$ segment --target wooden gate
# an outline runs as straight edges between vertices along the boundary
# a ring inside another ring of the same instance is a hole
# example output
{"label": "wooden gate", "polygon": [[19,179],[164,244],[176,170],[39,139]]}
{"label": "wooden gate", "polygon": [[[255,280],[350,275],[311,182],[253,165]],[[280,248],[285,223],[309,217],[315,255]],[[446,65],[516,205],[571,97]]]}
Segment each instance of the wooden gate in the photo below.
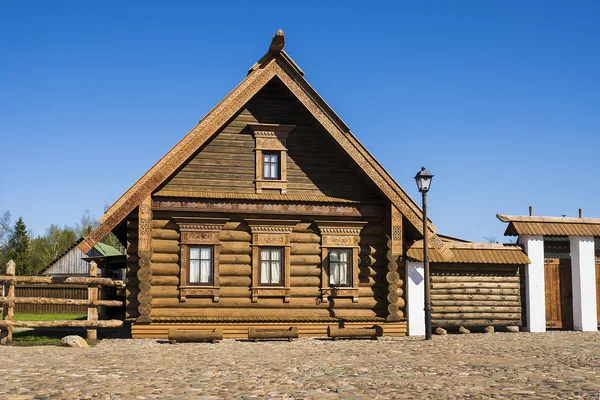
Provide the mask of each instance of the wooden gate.
{"label": "wooden gate", "polygon": [[573,329],[573,314],[571,264],[571,259],[545,259],[545,292],[546,324],[547,328],[562,329]]}

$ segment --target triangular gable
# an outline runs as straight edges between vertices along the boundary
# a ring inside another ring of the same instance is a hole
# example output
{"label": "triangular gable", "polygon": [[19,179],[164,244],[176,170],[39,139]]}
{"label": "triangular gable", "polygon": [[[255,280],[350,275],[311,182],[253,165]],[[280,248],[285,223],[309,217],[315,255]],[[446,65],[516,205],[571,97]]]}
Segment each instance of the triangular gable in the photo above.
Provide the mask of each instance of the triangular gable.
{"label": "triangular gable", "polygon": [[[422,232],[422,211],[399,185],[349,130],[347,126],[318,94],[303,77],[303,73],[283,50],[282,46],[273,46],[282,34],[278,31],[268,52],[250,71],[246,78],[201,120],[198,124],[108,209],[100,220],[101,223],[79,246],[84,252],[92,247],[114,228],[145,199],[179,168],[262,88],[275,77],[279,78],[304,106],[400,211],[421,234]],[[431,245],[450,258],[451,253],[436,235],[434,226],[429,223]]]}

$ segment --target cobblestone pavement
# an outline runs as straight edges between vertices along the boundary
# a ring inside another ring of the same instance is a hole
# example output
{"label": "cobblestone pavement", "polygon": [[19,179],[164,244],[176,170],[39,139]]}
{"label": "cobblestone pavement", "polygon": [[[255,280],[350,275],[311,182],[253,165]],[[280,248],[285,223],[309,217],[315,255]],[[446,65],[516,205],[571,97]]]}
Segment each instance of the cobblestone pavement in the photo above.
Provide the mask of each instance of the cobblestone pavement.
{"label": "cobblestone pavement", "polygon": [[553,332],[544,334],[504,333],[437,336],[427,343],[420,338],[384,338],[378,341],[356,340],[333,341],[325,339],[301,339],[295,342],[254,342],[226,340],[217,344],[169,344],[161,341],[116,339],[103,341],[93,348],[81,349],[54,347],[0,347],[0,399],[189,399],[382,399],[421,398],[600,398],[600,333]]}

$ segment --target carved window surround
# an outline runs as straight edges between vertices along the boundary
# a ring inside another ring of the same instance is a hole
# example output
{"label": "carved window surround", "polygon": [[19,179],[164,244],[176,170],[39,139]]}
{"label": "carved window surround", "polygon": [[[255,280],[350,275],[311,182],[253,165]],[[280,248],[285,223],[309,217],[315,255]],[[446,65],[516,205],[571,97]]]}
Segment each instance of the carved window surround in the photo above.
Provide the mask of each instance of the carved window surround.
{"label": "carved window surround", "polygon": [[[249,127],[255,138],[255,158],[256,162],[255,175],[255,187],[256,193],[262,193],[262,189],[279,189],[281,194],[287,193],[287,147],[286,143],[288,135],[295,127],[294,125],[264,124],[250,124]],[[263,175],[263,151],[270,152],[279,152],[279,179],[265,179]]]}
{"label": "carved window surround", "polygon": [[[175,217],[173,218],[178,225],[181,237],[180,242],[181,247],[180,252],[180,302],[185,302],[187,297],[212,297],[214,302],[218,302],[220,286],[219,281],[219,263],[221,246],[220,241],[220,232],[229,218],[205,218],[183,217]],[[189,251],[190,247],[195,245],[213,246],[212,272],[213,281],[211,286],[203,285],[194,285],[189,283]]]}
{"label": "carved window surround", "polygon": [[[252,267],[251,288],[252,302],[257,303],[259,297],[282,297],[285,303],[290,302],[290,249],[291,245],[290,240],[291,233],[299,220],[248,219],[247,219],[245,221],[251,229],[252,239]],[[260,280],[260,247],[279,247],[283,248],[282,274],[282,286],[262,286],[259,284]]]}
{"label": "carved window surround", "polygon": [[[327,303],[329,297],[351,297],[354,303],[358,303],[359,279],[359,249],[360,233],[366,222],[346,221],[315,221],[321,233],[321,258],[322,262],[321,281],[321,302]],[[329,249],[351,249],[351,286],[337,287],[329,287]]]}

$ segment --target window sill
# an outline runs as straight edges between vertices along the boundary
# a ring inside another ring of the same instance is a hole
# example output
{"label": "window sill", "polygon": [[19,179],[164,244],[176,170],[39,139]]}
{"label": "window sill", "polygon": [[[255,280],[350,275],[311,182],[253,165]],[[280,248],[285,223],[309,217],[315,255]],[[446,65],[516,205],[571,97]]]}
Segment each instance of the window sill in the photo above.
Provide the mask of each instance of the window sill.
{"label": "window sill", "polygon": [[219,302],[219,295],[220,287],[215,287],[196,285],[198,286],[180,286],[180,302],[185,302],[187,297],[212,297],[214,302]]}
{"label": "window sill", "polygon": [[284,297],[284,303],[289,303],[290,299],[290,288],[280,287],[275,287],[262,286],[258,287],[251,287],[252,297],[252,302],[254,303],[258,302],[259,297]]}
{"label": "window sill", "polygon": [[263,179],[256,179],[255,182],[256,193],[261,193],[263,189],[279,189],[281,192],[281,194],[285,194],[287,190],[287,180]]}
{"label": "window sill", "polygon": [[327,303],[329,297],[351,297],[354,303],[358,303],[358,288],[348,287],[331,287],[327,288],[321,288],[321,298],[323,303]]}

